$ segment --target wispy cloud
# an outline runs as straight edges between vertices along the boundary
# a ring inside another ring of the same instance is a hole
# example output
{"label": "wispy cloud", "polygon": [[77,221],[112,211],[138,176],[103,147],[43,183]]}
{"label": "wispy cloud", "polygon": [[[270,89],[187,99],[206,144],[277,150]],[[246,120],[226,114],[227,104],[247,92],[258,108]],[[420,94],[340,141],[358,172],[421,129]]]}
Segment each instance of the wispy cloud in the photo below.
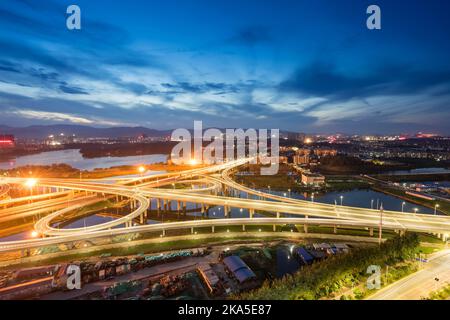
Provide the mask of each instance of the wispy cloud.
{"label": "wispy cloud", "polygon": [[49,112],[29,110],[15,110],[17,111],[12,111],[12,113],[28,118],[40,120],[53,121],[63,121],[63,122],[67,121],[72,123],[81,124],[90,124],[94,123],[94,121],[81,117],[67,114],[63,113]]}

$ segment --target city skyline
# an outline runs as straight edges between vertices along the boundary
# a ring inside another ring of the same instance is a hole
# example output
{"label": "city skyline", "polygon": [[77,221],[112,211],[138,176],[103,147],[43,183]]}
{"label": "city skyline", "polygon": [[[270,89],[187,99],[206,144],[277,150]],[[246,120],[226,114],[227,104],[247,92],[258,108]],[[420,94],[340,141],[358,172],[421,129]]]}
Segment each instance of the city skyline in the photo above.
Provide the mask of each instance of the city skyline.
{"label": "city skyline", "polygon": [[406,6],[400,2],[376,1],[382,11],[382,30],[366,30],[368,0],[356,3],[324,1],[315,2],[299,1],[266,2],[262,5],[256,1],[235,2],[201,1],[182,2],[134,1],[123,3],[77,1],[82,13],[82,30],[69,32],[65,24],[68,1],[44,1],[37,4],[28,0],[18,0],[0,4],[0,86],[1,124],[18,127],[31,125],[72,124],[102,127],[121,126],[143,126],[155,129],[191,128],[194,120],[201,120],[209,127],[277,128],[298,132],[325,133],[339,132],[369,134],[411,133],[422,131],[450,134],[448,123],[450,116],[450,45],[447,39],[450,28],[446,13],[450,8],[450,3],[413,1]]}

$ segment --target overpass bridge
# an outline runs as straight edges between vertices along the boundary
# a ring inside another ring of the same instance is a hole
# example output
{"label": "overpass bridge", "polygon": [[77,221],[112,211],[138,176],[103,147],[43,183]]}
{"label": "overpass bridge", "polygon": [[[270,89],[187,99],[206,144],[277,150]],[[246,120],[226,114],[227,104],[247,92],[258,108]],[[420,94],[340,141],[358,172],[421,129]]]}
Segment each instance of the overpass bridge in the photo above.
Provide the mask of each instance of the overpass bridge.
{"label": "overpass bridge", "polygon": [[[413,231],[438,234],[445,238],[450,234],[450,217],[421,214],[414,214],[391,211],[384,211],[317,203],[284,197],[263,192],[240,185],[231,178],[232,170],[246,163],[250,159],[241,159],[227,163],[184,171],[125,179],[109,183],[99,180],[53,179],[39,179],[38,186],[56,190],[49,200],[44,195],[34,196],[33,200],[49,201],[44,205],[50,205],[55,211],[38,220],[35,225],[35,231],[44,238],[0,243],[0,252],[8,252],[89,239],[115,236],[134,233],[164,232],[167,230],[189,228],[211,228],[213,233],[215,227],[237,225],[275,225],[296,224],[303,225],[306,233],[309,225],[340,227],[365,228],[373,235],[373,230],[380,227],[400,232]],[[57,229],[51,226],[56,219],[62,219],[66,214],[100,201],[99,195],[106,197],[113,197],[130,200],[132,212],[125,216],[119,217],[111,221],[82,228]],[[133,220],[139,219],[143,224],[151,207],[152,199],[156,201],[157,209],[161,209],[161,205],[176,202],[178,211],[188,203],[200,204],[203,213],[208,207],[219,206],[224,208],[225,218],[153,224],[149,225],[133,226]],[[59,195],[64,197],[76,190],[80,200],[69,202],[65,208],[58,207]],[[236,198],[219,194],[221,190],[228,188],[246,193],[248,198]],[[230,217],[231,207],[248,211],[248,217],[235,219]],[[169,187],[179,184],[199,184],[202,188],[182,190]],[[7,178],[3,181],[9,184],[23,184],[27,180],[22,178]],[[11,217],[22,217],[20,210],[7,215]],[[257,217],[255,213],[263,213],[274,217]],[[212,175],[220,172],[220,176]],[[167,188],[158,188],[163,186],[170,186]]]}

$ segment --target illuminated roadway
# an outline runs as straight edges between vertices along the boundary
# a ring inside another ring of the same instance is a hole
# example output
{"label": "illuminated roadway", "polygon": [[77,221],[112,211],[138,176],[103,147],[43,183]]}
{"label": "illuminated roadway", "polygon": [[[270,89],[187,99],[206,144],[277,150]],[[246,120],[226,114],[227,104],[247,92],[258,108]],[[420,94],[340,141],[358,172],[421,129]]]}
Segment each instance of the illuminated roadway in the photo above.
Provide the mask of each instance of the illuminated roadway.
{"label": "illuminated roadway", "polygon": [[[78,191],[77,199],[67,200],[65,208],[57,207],[63,203],[60,198],[49,199],[43,206],[54,204],[54,212],[38,220],[35,226],[35,231],[47,238],[0,243],[0,252],[27,249],[95,238],[133,233],[158,232],[174,229],[239,225],[283,225],[287,224],[314,225],[341,227],[369,228],[373,230],[379,226],[381,212],[377,210],[323,204],[283,197],[254,190],[236,183],[230,176],[231,170],[246,163],[249,159],[242,159],[222,164],[178,172],[124,179],[85,180],[67,179],[39,179],[38,186],[43,187]],[[233,208],[247,209],[250,217],[235,219],[228,218],[164,223],[150,225],[132,226],[133,219],[144,219],[151,204],[150,199],[188,203],[196,203],[205,206],[223,206],[226,214]],[[52,227],[52,222],[58,217],[102,200],[102,198],[94,195],[124,198],[130,200],[132,212],[127,215],[105,223],[79,228],[59,229]],[[446,235],[450,234],[450,217],[396,212],[392,211],[383,211],[383,229],[402,231],[408,230]],[[215,195],[221,186],[244,192],[249,195],[247,199]],[[157,187],[175,185],[185,183],[207,185],[198,189],[183,190],[172,188],[162,189]],[[11,184],[25,184],[27,179],[19,178],[3,178],[4,182]],[[278,215],[273,218],[254,218],[255,211],[266,212]],[[250,199],[250,195],[264,199],[269,199],[273,201]],[[220,177],[211,176],[217,172],[221,173]],[[25,213],[18,209],[17,216]],[[280,217],[287,214],[293,217]],[[16,216],[14,210],[11,216]]]}
{"label": "illuminated roadway", "polygon": [[423,264],[423,269],[392,284],[367,298],[369,300],[419,300],[428,297],[429,294],[440,287],[450,284],[450,250],[447,249],[431,255],[426,263]]}

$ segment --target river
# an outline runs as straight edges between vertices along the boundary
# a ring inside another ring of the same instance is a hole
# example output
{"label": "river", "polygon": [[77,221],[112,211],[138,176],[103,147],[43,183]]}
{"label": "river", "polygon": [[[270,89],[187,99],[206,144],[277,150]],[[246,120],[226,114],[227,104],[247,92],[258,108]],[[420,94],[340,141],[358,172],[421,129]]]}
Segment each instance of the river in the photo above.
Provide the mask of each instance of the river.
{"label": "river", "polygon": [[158,154],[152,155],[117,157],[84,158],[78,149],[67,149],[69,150],[49,151],[31,155],[21,156],[9,161],[0,162],[0,169],[6,170],[29,165],[38,165],[67,164],[75,168],[82,170],[92,170],[96,168],[107,168],[126,165],[149,164],[164,162],[167,160],[167,155]]}

